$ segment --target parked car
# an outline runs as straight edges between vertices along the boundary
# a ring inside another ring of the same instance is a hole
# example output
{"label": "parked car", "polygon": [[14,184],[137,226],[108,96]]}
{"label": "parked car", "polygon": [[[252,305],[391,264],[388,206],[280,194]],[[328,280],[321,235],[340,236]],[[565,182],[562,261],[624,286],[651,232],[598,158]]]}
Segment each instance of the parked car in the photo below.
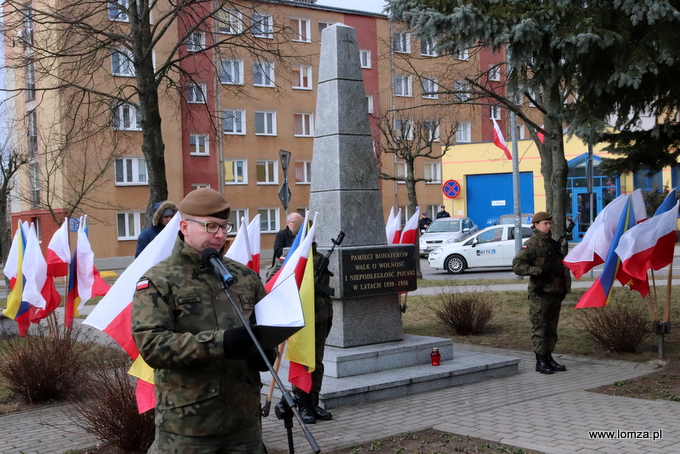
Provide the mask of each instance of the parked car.
{"label": "parked car", "polygon": [[[431,267],[437,269],[444,269],[450,273],[458,274],[469,268],[490,267],[510,267],[515,254],[515,229],[514,225],[505,224],[486,228],[460,241],[446,243],[432,251],[428,257],[428,262]],[[530,224],[523,224],[521,228],[523,243],[533,234]]]}
{"label": "parked car", "polygon": [[437,247],[447,240],[459,240],[479,230],[479,228],[469,217],[449,217],[434,220],[420,237],[420,256],[426,256]]}
{"label": "parked car", "polygon": [[[498,221],[496,224],[497,225],[514,224],[514,214],[507,214],[499,216]],[[531,222],[532,214],[526,213],[522,213],[520,216],[521,224],[527,224]]]}

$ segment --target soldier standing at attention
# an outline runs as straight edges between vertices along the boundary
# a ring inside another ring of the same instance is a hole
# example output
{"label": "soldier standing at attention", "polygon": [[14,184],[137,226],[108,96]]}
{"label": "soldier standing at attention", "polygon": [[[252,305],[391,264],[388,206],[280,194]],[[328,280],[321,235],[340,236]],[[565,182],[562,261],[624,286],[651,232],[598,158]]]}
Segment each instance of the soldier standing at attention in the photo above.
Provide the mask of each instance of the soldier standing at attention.
{"label": "soldier standing at attention", "polygon": [[[530,320],[532,324],[532,344],[536,357],[536,371],[545,374],[551,374],[555,371],[566,371],[566,367],[553,360],[552,353],[558,338],[557,333],[561,304],[567,292],[567,280],[566,271],[562,262],[564,255],[559,251],[550,258],[549,253],[556,242],[551,238],[551,226],[552,216],[545,212],[537,212],[532,220],[533,235],[522,247],[512,262],[513,271],[518,275],[530,277],[528,292]],[[545,268],[549,269],[548,273],[544,273],[544,264],[548,258],[550,262]],[[543,281],[538,288],[539,281]]]}
{"label": "soldier standing at attention", "polygon": [[[230,207],[223,195],[212,189],[198,189],[189,193],[178,206],[181,213],[180,231],[170,256],[147,271],[137,284],[132,311],[132,334],[141,356],[154,370],[156,402],[155,414],[156,434],[148,453],[264,453],[260,415],[260,377],[258,371],[267,369],[211,267],[200,260],[202,249],[213,248],[221,255],[231,226],[228,222]],[[251,317],[255,304],[265,296],[266,292],[258,275],[239,263],[223,257],[222,261],[236,279],[229,292],[247,318]]]}

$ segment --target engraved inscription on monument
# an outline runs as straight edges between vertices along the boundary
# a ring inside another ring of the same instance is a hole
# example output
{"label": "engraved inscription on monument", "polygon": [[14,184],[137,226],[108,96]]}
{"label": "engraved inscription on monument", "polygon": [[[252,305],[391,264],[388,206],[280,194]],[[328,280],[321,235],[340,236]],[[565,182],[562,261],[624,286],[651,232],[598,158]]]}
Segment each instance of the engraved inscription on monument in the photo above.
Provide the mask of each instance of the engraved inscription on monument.
{"label": "engraved inscription on monument", "polygon": [[415,247],[411,245],[401,245],[397,246],[390,246],[363,248],[353,248],[349,250],[341,250],[342,281],[342,297],[353,297],[412,291],[417,288],[417,282],[415,268]]}

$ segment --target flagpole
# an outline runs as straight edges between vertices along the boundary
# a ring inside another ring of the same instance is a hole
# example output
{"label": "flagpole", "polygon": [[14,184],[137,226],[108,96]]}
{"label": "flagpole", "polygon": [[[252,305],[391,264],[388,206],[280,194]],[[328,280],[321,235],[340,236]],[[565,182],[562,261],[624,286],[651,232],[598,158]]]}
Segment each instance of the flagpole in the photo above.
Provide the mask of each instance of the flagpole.
{"label": "flagpole", "polygon": [[[269,415],[276,381],[272,378],[270,384],[266,402],[261,412],[263,417],[267,417]],[[273,366],[276,373],[278,374],[285,346],[286,341],[285,341],[278,345],[277,357]],[[283,394],[286,390],[281,390]]]}

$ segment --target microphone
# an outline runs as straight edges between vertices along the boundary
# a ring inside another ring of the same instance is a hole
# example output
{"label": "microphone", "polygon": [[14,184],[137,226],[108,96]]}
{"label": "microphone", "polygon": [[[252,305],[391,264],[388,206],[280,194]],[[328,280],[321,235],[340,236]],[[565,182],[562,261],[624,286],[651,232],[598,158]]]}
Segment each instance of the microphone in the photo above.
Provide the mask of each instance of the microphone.
{"label": "microphone", "polygon": [[235,279],[220,259],[218,251],[213,248],[205,248],[201,253],[201,262],[212,267],[214,272],[217,276],[226,286],[234,285]]}

